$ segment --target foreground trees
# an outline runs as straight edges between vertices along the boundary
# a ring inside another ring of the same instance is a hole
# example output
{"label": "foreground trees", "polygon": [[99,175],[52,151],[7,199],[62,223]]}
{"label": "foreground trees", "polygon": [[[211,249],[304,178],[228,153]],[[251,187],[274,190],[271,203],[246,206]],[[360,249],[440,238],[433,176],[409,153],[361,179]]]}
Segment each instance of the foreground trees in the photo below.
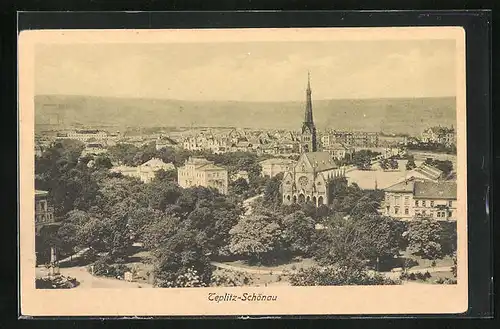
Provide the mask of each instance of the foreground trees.
{"label": "foreground trees", "polygon": [[442,255],[441,238],[442,227],[441,227],[440,223],[428,218],[417,218],[413,221],[409,223],[407,234],[408,242],[410,250],[414,253],[428,259],[437,259]]}
{"label": "foreground trees", "polygon": [[277,254],[281,249],[281,228],[277,219],[272,217],[261,214],[255,214],[241,219],[229,232],[230,236],[229,251],[234,254],[246,256],[251,263],[264,264],[272,263],[275,259]]}
{"label": "foreground trees", "polygon": [[326,286],[361,285],[391,285],[400,284],[400,282],[386,278],[385,276],[376,273],[371,275],[367,271],[360,267],[337,266],[329,266],[327,267],[314,267],[299,270],[298,273],[292,274],[290,278],[290,283],[294,286]]}

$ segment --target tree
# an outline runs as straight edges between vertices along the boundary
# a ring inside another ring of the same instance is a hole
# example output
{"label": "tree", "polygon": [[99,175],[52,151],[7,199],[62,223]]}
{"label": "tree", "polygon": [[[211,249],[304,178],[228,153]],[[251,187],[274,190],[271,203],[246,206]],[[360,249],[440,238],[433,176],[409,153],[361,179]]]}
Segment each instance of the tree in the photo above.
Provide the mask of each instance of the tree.
{"label": "tree", "polygon": [[160,222],[163,218],[163,214],[161,211],[151,208],[141,207],[131,209],[128,215],[128,221],[127,225],[134,237],[141,239],[147,227],[153,224]]}
{"label": "tree", "polygon": [[82,210],[87,210],[95,203],[98,187],[96,179],[92,176],[90,171],[85,164],[79,162],[80,155],[84,147],[81,142],[67,140],[56,143],[45,151],[35,164],[35,188],[49,191],[49,201],[54,207],[55,216],[64,216],[66,213],[75,208]]}
{"label": "tree", "polygon": [[410,222],[407,235],[410,250],[414,253],[429,259],[438,259],[441,255],[441,247],[440,243],[441,227],[439,223],[431,219],[423,217],[425,218],[417,218],[411,222]]}
{"label": "tree", "polygon": [[110,159],[108,157],[104,156],[97,156],[94,160],[94,167],[97,169],[108,169],[112,168],[112,164]]}
{"label": "tree", "polygon": [[146,249],[154,251],[162,245],[175,234],[179,229],[181,224],[181,220],[177,217],[169,215],[161,217],[158,221],[151,221],[150,223],[143,227],[142,232],[140,239]]}
{"label": "tree", "polygon": [[399,164],[397,160],[395,158],[391,158],[389,163],[389,167],[393,170],[395,170],[399,168]]}
{"label": "tree", "polygon": [[178,203],[181,196],[185,194],[185,190],[182,190],[179,186],[174,183],[167,180],[163,180],[155,179],[149,185],[148,183],[146,189],[147,201],[148,205],[154,209],[158,210],[163,211],[170,205]]}
{"label": "tree", "polygon": [[380,161],[380,165],[383,170],[387,170],[389,167],[389,163],[387,159],[383,159]]}
{"label": "tree", "polygon": [[121,143],[108,147],[108,153],[112,160],[130,166],[134,164],[133,160],[139,149],[138,147],[132,144]]}
{"label": "tree", "polygon": [[57,235],[61,243],[62,250],[68,253],[72,253],[77,246],[81,246],[85,245],[85,243],[79,234],[82,227],[90,220],[90,217],[85,211],[75,210],[68,213],[65,219],[62,223],[58,230]]}
{"label": "tree", "polygon": [[453,163],[449,160],[440,160],[429,158],[427,159],[426,159],[425,163],[438,169],[442,171],[445,177],[449,175],[453,169]]}
{"label": "tree", "polygon": [[359,267],[340,267],[330,266],[328,267],[313,267],[305,269],[301,269],[296,273],[292,274],[290,278],[290,283],[294,286],[334,286],[357,285],[393,285],[400,284],[400,282],[389,279],[382,275],[378,274],[370,275],[366,271]]}
{"label": "tree", "polygon": [[308,255],[311,249],[312,244],[315,231],[315,222],[311,217],[307,217],[302,211],[298,211],[285,217],[283,221],[283,239],[289,247],[290,251],[304,255]]}
{"label": "tree", "polygon": [[[155,284],[160,287],[179,287],[193,280],[200,285],[209,285],[212,269],[208,256],[202,246],[203,244],[202,237],[194,232],[184,230],[180,230],[169,239],[165,240],[165,242],[154,251],[154,270]],[[184,278],[190,271],[194,277]]]}
{"label": "tree", "polygon": [[177,181],[177,171],[176,169],[172,170],[165,170],[161,169],[155,172],[155,180],[162,182],[172,182],[176,183]]}
{"label": "tree", "polygon": [[415,163],[413,155],[412,157],[411,155],[408,159],[408,160],[406,164],[406,170],[412,170],[416,168],[416,164]]}
{"label": "tree", "polygon": [[391,218],[374,214],[368,214],[357,217],[353,217],[357,224],[357,228],[365,239],[364,247],[360,251],[360,257],[364,259],[368,259],[376,262],[377,268],[379,264],[379,260],[392,259],[394,256],[399,254],[401,237],[404,231],[404,227],[399,222],[395,221]]}
{"label": "tree", "polygon": [[318,238],[315,242],[314,251],[314,257],[322,264],[335,264],[341,266],[356,267],[363,266],[365,259],[365,250],[367,241],[364,230],[360,230],[355,220],[345,219],[339,216],[331,218],[326,224],[327,228],[318,233]]}
{"label": "tree", "polygon": [[236,180],[230,183],[229,188],[232,194],[233,193],[237,195],[242,195],[249,191],[249,185],[247,181],[243,178],[242,179],[241,177]]}
{"label": "tree", "polygon": [[230,240],[229,249],[232,253],[248,257],[250,262],[257,263],[271,263],[275,260],[276,252],[280,249],[282,242],[282,230],[277,220],[269,216],[261,215],[251,215],[242,218],[230,231]]}
{"label": "tree", "polygon": [[359,170],[370,170],[371,168],[371,163],[372,159],[382,154],[378,152],[374,152],[370,150],[361,150],[353,154],[352,161],[352,163],[357,166]]}

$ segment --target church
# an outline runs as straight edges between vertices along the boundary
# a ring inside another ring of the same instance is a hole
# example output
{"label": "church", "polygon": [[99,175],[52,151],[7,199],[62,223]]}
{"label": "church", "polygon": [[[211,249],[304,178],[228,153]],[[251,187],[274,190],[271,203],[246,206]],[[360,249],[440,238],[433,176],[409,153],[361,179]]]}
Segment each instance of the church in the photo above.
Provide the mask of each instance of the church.
{"label": "church", "polygon": [[306,92],[306,101],[304,121],[302,125],[300,140],[300,147],[301,155],[295,166],[290,170],[285,172],[281,186],[283,200],[283,204],[288,205],[295,203],[301,203],[310,202],[317,206],[329,204],[334,180],[345,176],[345,170],[339,166],[329,153],[318,151],[316,129],[313,119],[312,100],[312,93],[310,83],[310,75],[308,75],[308,80]]}

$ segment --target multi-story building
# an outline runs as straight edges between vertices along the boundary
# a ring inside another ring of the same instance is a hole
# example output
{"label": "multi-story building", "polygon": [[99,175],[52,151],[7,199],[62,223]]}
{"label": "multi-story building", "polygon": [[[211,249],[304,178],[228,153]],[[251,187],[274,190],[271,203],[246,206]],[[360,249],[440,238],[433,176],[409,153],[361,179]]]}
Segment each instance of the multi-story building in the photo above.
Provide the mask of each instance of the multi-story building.
{"label": "multi-story building", "polygon": [[328,143],[328,146],[324,147],[323,146],[323,151],[330,153],[331,157],[337,160],[340,160],[351,157],[353,156],[355,151],[354,148],[345,146],[344,144],[333,142],[335,143]]}
{"label": "multi-story building", "polygon": [[341,143],[348,146],[369,147],[378,147],[379,143],[379,133],[375,132],[346,131],[334,131],[330,134],[333,138],[329,137],[329,141]]}
{"label": "multi-story building", "polygon": [[176,169],[175,165],[171,163],[166,163],[157,158],[153,158],[148,161],[137,167],[137,173],[141,181],[145,183],[152,181],[155,177],[156,172],[162,170],[167,171]]}
{"label": "multi-story building", "polygon": [[88,156],[94,156],[107,153],[107,149],[103,144],[97,143],[90,143],[86,145],[84,150],[82,152],[81,157]]}
{"label": "multi-story building", "polygon": [[280,158],[271,158],[273,159],[268,159],[260,162],[261,168],[261,175],[264,176],[273,177],[280,173],[291,171],[295,165],[296,161],[290,159]]}
{"label": "multi-story building", "polygon": [[53,208],[49,206],[47,201],[48,191],[35,190],[35,225],[36,231],[38,234],[43,227],[53,225],[55,222]]}
{"label": "multi-story building", "polygon": [[382,211],[385,215],[402,220],[410,220],[416,217],[420,216],[432,218],[438,220],[456,220],[457,185],[455,181],[449,181],[435,182],[414,178],[405,180],[384,189],[385,194],[385,198]]}
{"label": "multi-story building", "polygon": [[78,141],[86,142],[90,140],[94,140],[97,141],[106,139],[108,137],[108,133],[107,132],[94,129],[86,129],[84,130],[77,130],[70,132],[67,133],[66,138],[71,139],[80,140]]}
{"label": "multi-story building", "polygon": [[155,177],[156,173],[161,170],[167,171],[176,169],[174,164],[170,163],[164,163],[161,159],[153,158],[137,167],[127,166],[118,166],[111,168],[111,172],[119,173],[125,176],[138,178],[144,183],[148,183],[152,181]]}
{"label": "multi-story building", "polygon": [[186,188],[197,186],[201,186],[218,190],[222,194],[227,194],[228,190],[228,171],[220,166],[216,166],[213,162],[203,158],[191,157],[186,161],[184,166],[178,169],[178,183],[181,187]]}
{"label": "multi-story building", "polygon": [[431,127],[424,130],[421,136],[422,142],[427,143],[437,143],[442,144],[447,146],[456,145],[456,134],[455,130],[452,125],[450,128],[446,127],[436,126],[438,127]]}

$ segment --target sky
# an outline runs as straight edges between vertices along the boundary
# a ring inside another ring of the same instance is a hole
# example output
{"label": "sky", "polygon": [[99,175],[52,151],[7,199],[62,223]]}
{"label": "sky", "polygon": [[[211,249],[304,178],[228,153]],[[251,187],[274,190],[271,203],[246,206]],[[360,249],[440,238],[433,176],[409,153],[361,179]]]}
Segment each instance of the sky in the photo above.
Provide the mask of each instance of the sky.
{"label": "sky", "polygon": [[362,41],[252,42],[125,44],[40,44],[35,47],[35,94],[52,94],[172,99],[200,101],[220,100],[247,101],[303,101],[308,71],[310,71],[313,99],[341,99],[455,96],[456,85],[455,40],[391,40]]}

